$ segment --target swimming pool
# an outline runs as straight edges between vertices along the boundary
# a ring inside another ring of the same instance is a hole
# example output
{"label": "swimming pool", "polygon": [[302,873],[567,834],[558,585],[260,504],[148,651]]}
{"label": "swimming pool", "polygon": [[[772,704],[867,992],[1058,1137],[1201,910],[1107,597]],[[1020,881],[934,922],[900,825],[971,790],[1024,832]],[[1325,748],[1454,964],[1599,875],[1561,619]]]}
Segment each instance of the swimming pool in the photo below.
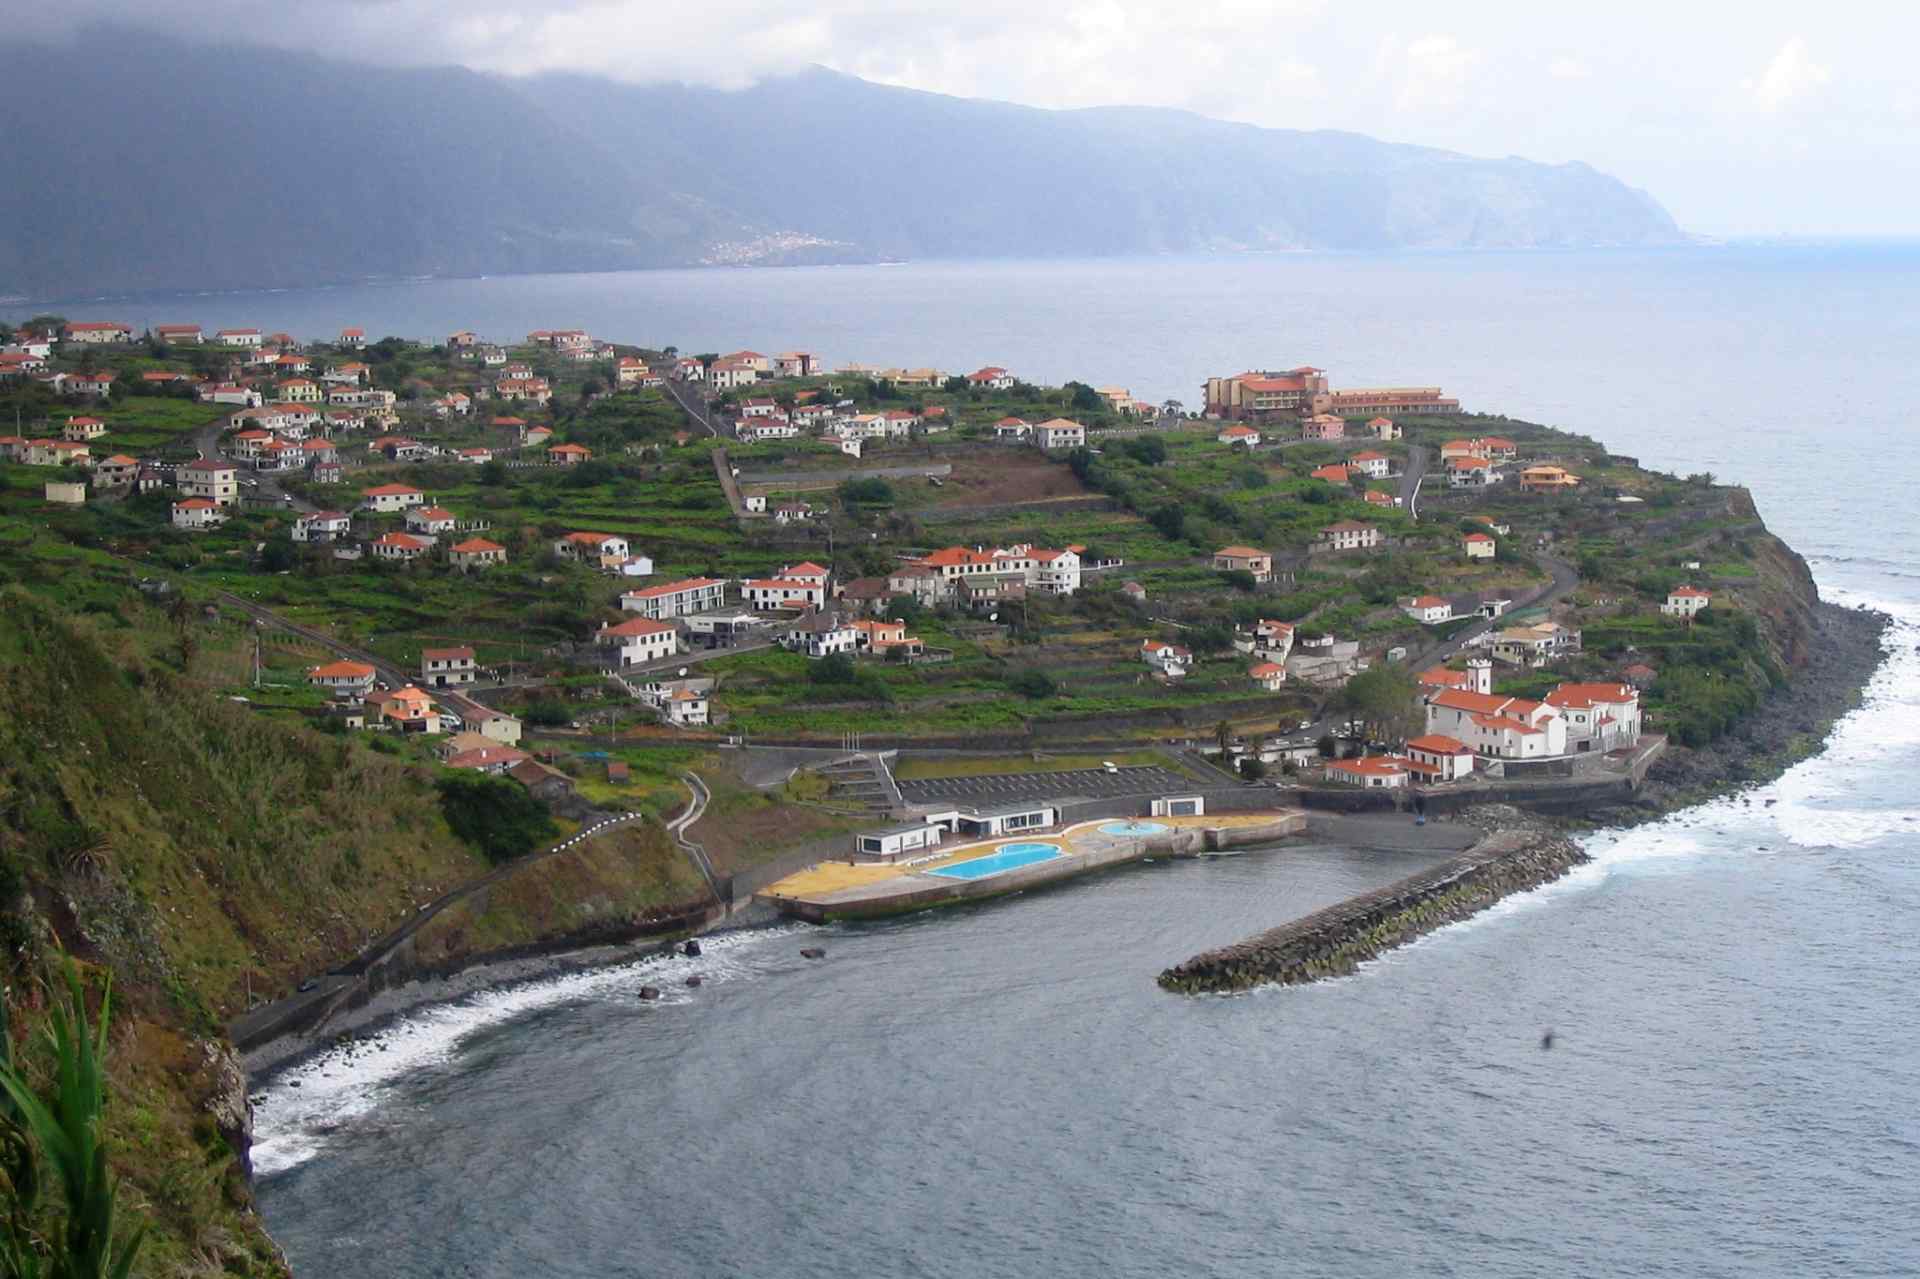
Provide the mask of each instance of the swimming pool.
{"label": "swimming pool", "polygon": [[1166,833],[1172,828],[1162,823],[1138,821],[1114,821],[1103,824],[1099,829],[1104,834],[1133,837]]}
{"label": "swimming pool", "polygon": [[1048,843],[1019,843],[1004,846],[994,853],[928,871],[932,875],[955,879],[974,880],[1054,859],[1064,855],[1060,845]]}

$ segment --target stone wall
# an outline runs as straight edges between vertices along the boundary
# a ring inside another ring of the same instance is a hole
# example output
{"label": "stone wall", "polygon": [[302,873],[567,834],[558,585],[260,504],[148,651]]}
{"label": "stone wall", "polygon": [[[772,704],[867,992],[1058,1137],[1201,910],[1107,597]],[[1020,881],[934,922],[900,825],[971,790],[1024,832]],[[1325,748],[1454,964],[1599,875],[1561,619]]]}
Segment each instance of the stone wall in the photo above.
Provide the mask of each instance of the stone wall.
{"label": "stone wall", "polygon": [[1363,962],[1436,929],[1478,913],[1509,894],[1525,891],[1555,880],[1589,859],[1569,838],[1533,832],[1494,834],[1465,854],[1423,872],[1235,944],[1200,954],[1159,974],[1160,986],[1179,993],[1225,993],[1267,984],[1298,984],[1351,973]]}

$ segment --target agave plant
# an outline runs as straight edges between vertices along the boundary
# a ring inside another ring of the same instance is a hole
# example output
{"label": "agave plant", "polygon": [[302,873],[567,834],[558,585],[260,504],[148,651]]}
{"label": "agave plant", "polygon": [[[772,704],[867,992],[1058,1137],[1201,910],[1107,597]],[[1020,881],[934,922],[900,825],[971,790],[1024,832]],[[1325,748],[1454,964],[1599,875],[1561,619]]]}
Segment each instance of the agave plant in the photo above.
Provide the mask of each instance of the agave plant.
{"label": "agave plant", "polygon": [[[63,971],[67,992],[52,1008],[47,1033],[56,1071],[44,1099],[22,1074],[14,1060],[5,1018],[4,1001],[0,1001],[0,1161],[13,1196],[0,1243],[0,1279],[126,1279],[145,1238],[144,1224],[123,1239],[116,1239],[117,1184],[108,1168],[102,1129],[106,1097],[105,1067],[110,1019],[111,984],[103,994],[97,1026],[88,1026],[83,989],[75,966],[68,960]],[[65,1217],[49,1238],[34,1229],[38,1205],[48,1190],[57,1187]]]}

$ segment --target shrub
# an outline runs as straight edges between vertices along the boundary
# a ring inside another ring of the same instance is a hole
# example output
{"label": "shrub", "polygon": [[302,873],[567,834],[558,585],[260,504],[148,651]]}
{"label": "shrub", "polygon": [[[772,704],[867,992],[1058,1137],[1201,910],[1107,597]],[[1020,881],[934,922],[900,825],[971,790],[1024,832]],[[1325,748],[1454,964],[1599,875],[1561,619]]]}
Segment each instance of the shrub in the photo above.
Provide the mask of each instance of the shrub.
{"label": "shrub", "polygon": [[531,853],[558,832],[550,814],[524,787],[509,779],[464,771],[443,776],[437,783],[444,815],[453,832],[496,864]]}
{"label": "shrub", "polygon": [[1058,684],[1043,671],[1036,668],[1030,668],[1019,672],[1007,680],[1007,688],[1032,700],[1040,700],[1053,696],[1058,690]]}

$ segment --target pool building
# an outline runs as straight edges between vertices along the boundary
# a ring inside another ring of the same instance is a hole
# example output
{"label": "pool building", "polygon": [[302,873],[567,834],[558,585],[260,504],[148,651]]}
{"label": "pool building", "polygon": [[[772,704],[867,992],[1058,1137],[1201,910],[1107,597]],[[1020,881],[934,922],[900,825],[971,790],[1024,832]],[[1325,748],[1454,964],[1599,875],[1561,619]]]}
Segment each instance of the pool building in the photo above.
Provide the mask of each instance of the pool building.
{"label": "pool building", "polygon": [[1059,808],[1052,803],[1036,802],[983,811],[954,809],[927,813],[909,822],[855,836],[855,855],[859,860],[889,862],[910,858],[939,847],[950,835],[966,840],[987,839],[1050,827],[1059,821]]}

